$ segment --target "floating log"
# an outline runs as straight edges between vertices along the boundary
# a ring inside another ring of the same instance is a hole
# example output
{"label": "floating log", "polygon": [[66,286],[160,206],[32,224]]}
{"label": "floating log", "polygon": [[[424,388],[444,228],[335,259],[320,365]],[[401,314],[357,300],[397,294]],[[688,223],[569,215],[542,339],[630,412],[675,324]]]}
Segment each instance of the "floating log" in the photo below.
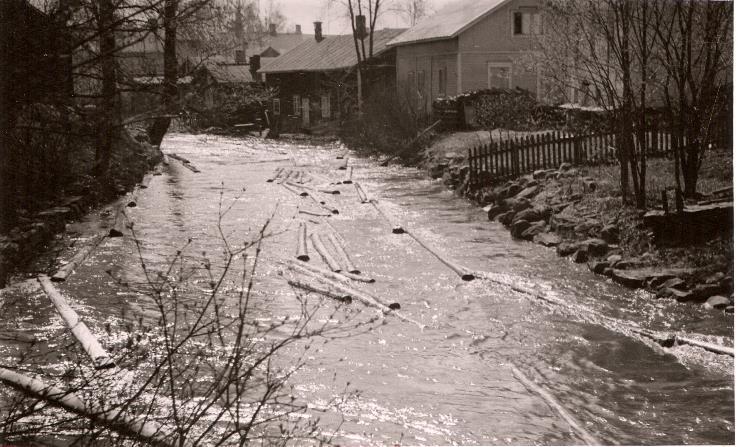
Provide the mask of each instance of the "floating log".
{"label": "floating log", "polygon": [[341,193],[339,190],[331,189],[318,189],[317,191],[325,194],[338,195],[342,194]]}
{"label": "floating log", "polygon": [[366,203],[369,201],[366,193],[363,189],[359,183],[354,183],[354,185],[361,203]]}
{"label": "floating log", "polygon": [[392,234],[402,234],[406,232],[402,225],[397,222],[395,222],[389,218],[379,206],[379,202],[373,199],[369,201],[383,218],[389,222],[392,228]]}
{"label": "floating log", "polygon": [[515,366],[511,366],[513,376],[530,391],[537,394],[555,411],[567,422],[574,432],[578,434],[587,445],[601,445],[601,442],[584,429],[582,425],[578,422],[574,416],[560,404],[552,394],[528,378]]}
{"label": "floating log", "polygon": [[346,171],[346,174],[343,181],[341,182],[344,184],[351,184],[353,183],[352,176],[353,171],[353,167],[348,167]]}
{"label": "floating log", "polygon": [[471,281],[475,279],[475,276],[473,272],[459,265],[452,261],[447,259],[437,251],[426,244],[418,237],[414,234],[407,230],[405,232],[411,237],[420,245],[435,257],[442,263],[448,267],[458,275],[463,281]]}
{"label": "floating log", "polygon": [[357,290],[333,280],[325,276],[314,272],[305,267],[306,264],[302,265],[291,263],[287,266],[293,270],[319,280],[331,286],[340,292],[345,293],[359,300],[365,304],[379,309],[386,313],[392,313],[402,320],[416,325],[422,329],[424,325],[396,311],[401,307],[398,303],[392,303],[388,305],[385,301],[367,293]]}
{"label": "floating log", "polygon": [[351,303],[352,299],[351,295],[347,294],[342,294],[335,292],[330,289],[321,287],[303,282],[295,280],[288,280],[288,284],[294,287],[302,289],[311,292],[317,293],[337,300],[346,303]]}
{"label": "floating log", "polygon": [[299,191],[292,187],[286,182],[282,182],[284,183],[280,183],[282,187],[293,193],[298,196],[303,197],[307,197],[310,195],[305,191]]}
{"label": "floating log", "polygon": [[344,270],[351,274],[359,275],[361,271],[357,269],[353,263],[342,245],[332,233],[328,233],[326,236],[329,243],[333,246],[335,251],[338,255],[340,261],[345,268]]}
{"label": "floating log", "polygon": [[715,344],[687,338],[678,335],[674,337],[676,344],[684,344],[702,348],[708,351],[715,353],[724,355],[728,355],[734,358],[734,348],[732,348]]}
{"label": "floating log", "polygon": [[337,261],[335,260],[326,247],[321,237],[317,233],[313,233],[309,236],[313,246],[333,272],[340,272],[341,268]]}
{"label": "floating log", "polygon": [[103,234],[99,234],[94,236],[91,243],[74,255],[67,264],[62,267],[52,276],[51,280],[57,282],[65,281],[73,272],[78,266],[82,264],[89,255],[102,241],[106,236]]}
{"label": "floating log", "polygon": [[352,280],[354,281],[368,283],[375,283],[375,279],[344,272],[337,273],[308,263],[300,264],[303,268],[313,271],[314,273],[322,275],[337,281],[348,283]]}
{"label": "floating log", "polygon": [[86,352],[92,358],[95,369],[102,369],[111,368],[115,366],[114,362],[110,356],[102,347],[98,341],[81,320],[77,314],[67,303],[63,296],[56,290],[51,281],[46,275],[38,276],[38,280],[46,294],[54,305],[67,326]]}
{"label": "floating log", "polygon": [[274,174],[269,178],[265,181],[268,183],[271,183],[275,181],[281,175],[284,170],[284,168],[282,167],[280,167],[276,169]]}
{"label": "floating log", "polygon": [[310,260],[307,249],[307,245],[306,226],[305,222],[300,222],[298,227],[297,251],[296,256],[298,260],[306,262]]}
{"label": "floating log", "polygon": [[192,165],[191,165],[190,161],[173,153],[168,155],[169,156],[181,162],[184,167],[190,170],[195,173],[198,173],[202,172]]}
{"label": "floating log", "polygon": [[297,213],[304,214],[319,217],[330,217],[333,215],[329,213],[324,213],[316,212],[308,210],[304,210],[300,209]]}
{"label": "floating log", "polygon": [[281,173],[283,174],[279,179],[275,179],[275,182],[279,184],[281,184],[288,180],[289,178],[292,174],[293,170],[289,169],[291,170],[286,170]]}
{"label": "floating log", "polygon": [[[105,409],[95,402],[85,402],[77,395],[41,381],[4,368],[0,368],[0,381],[34,399],[38,399],[90,420],[96,424],[116,432],[124,436],[132,438],[157,447],[171,447],[180,445],[174,434],[169,432],[162,426],[154,421],[126,416],[119,408]],[[190,446],[190,442],[184,444]]]}
{"label": "floating log", "polygon": [[304,171],[300,171],[299,175],[297,179],[297,183],[301,184],[305,183],[305,173]]}
{"label": "floating log", "polygon": [[337,167],[338,170],[346,170],[348,166],[348,158],[345,158]]}

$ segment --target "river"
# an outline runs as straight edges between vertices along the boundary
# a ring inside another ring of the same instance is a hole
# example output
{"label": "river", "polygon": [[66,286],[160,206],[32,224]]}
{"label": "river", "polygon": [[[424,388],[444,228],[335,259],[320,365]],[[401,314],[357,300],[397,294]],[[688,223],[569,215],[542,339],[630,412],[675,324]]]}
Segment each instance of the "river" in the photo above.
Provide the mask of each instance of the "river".
{"label": "river", "polygon": [[[695,339],[733,345],[733,319],[726,315],[654,297],[646,292],[628,290],[594,275],[584,267],[557,257],[554,251],[528,242],[514,241],[500,224],[487,221],[484,213],[417,169],[382,165],[375,160],[348,155],[354,181],[382,203],[382,209],[427,244],[468,269],[493,273],[508,282],[537,288],[564,305],[543,302],[499,284],[481,279],[465,282],[406,234],[392,234],[390,225],[372,205],[360,203],[353,185],[335,186],[342,194],[329,197],[340,212],[329,217],[312,217],[297,213],[309,202],[277,184],[265,182],[277,168],[298,169],[339,180],[345,172],[336,169],[347,149],[335,144],[326,146],[202,135],[171,134],[164,142],[161,150],[188,158],[201,172],[193,173],[174,160],[138,194],[137,207],[128,209],[148,267],[161,265],[191,237],[193,258],[219,256],[218,209],[233,205],[221,222],[226,239],[238,244],[253,237],[270,214],[275,235],[265,240],[254,284],[263,321],[299,317],[301,305],[284,279],[280,262],[294,257],[297,222],[304,219],[310,229],[322,228],[337,233],[359,269],[377,280],[361,289],[401,304],[401,313],[423,324],[422,328],[387,314],[380,323],[346,327],[346,335],[314,344],[303,366],[290,378],[296,397],[317,410],[343,395],[341,403],[320,413],[320,425],[342,445],[551,444],[580,444],[583,440],[555,410],[514,376],[513,367],[544,387],[590,433],[603,444],[733,444],[735,434],[733,358],[686,346],[662,348],[628,331],[630,326],[657,331],[681,332]],[[136,246],[128,237],[106,240],[63,288],[66,295],[78,297],[85,315],[99,328],[108,315],[123,315],[131,295],[117,289],[105,271],[112,268],[130,283],[143,282]],[[328,325],[365,321],[379,314],[356,301],[325,320]],[[297,344],[278,354],[285,365],[305,347]],[[97,218],[91,217],[82,225],[93,225]]]}

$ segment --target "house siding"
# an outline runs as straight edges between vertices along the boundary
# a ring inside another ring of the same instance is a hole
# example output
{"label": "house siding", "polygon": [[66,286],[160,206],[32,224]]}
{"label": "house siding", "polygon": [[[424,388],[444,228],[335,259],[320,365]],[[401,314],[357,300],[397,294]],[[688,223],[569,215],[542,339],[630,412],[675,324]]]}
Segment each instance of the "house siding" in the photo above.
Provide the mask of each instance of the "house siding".
{"label": "house siding", "polygon": [[526,8],[540,9],[540,0],[515,0],[506,4],[460,33],[458,37],[437,41],[406,44],[397,46],[397,78],[398,92],[402,98],[412,91],[407,85],[409,77],[422,71],[426,77],[423,92],[417,92],[415,100],[430,113],[433,99],[444,95],[438,84],[438,70],[446,67],[446,80],[445,91],[446,95],[454,95],[468,91],[489,88],[488,66],[492,63],[496,65],[510,65],[510,87],[526,89],[536,95],[539,94],[539,71],[533,56],[533,49],[536,43],[534,36],[513,36],[513,12]]}

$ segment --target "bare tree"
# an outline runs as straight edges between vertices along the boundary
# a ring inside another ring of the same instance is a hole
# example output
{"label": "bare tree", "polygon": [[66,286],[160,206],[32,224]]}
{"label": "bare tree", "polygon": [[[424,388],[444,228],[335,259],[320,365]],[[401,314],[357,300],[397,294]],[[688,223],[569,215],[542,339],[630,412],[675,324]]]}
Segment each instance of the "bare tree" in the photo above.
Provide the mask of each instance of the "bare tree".
{"label": "bare tree", "polygon": [[409,26],[415,26],[419,21],[432,13],[428,0],[398,0],[391,9],[402,17]]}

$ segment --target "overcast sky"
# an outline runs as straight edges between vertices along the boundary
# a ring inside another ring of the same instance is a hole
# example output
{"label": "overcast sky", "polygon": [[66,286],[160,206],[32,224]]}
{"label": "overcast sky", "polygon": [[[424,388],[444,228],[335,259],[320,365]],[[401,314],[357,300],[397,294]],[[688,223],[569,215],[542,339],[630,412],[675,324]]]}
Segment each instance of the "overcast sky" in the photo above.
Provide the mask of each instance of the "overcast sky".
{"label": "overcast sky", "polygon": [[[331,0],[274,0],[280,7],[287,20],[287,27],[286,31],[294,29],[294,24],[301,24],[304,33],[313,33],[313,22],[319,20],[323,22],[324,34],[341,34],[350,32],[350,26],[345,18],[346,11],[335,4],[342,0],[334,0],[334,5],[330,5]],[[407,23],[396,14],[388,13],[381,18],[380,27],[407,27]],[[433,9],[437,9],[456,0],[427,0]],[[262,5],[267,2],[262,0]]]}

